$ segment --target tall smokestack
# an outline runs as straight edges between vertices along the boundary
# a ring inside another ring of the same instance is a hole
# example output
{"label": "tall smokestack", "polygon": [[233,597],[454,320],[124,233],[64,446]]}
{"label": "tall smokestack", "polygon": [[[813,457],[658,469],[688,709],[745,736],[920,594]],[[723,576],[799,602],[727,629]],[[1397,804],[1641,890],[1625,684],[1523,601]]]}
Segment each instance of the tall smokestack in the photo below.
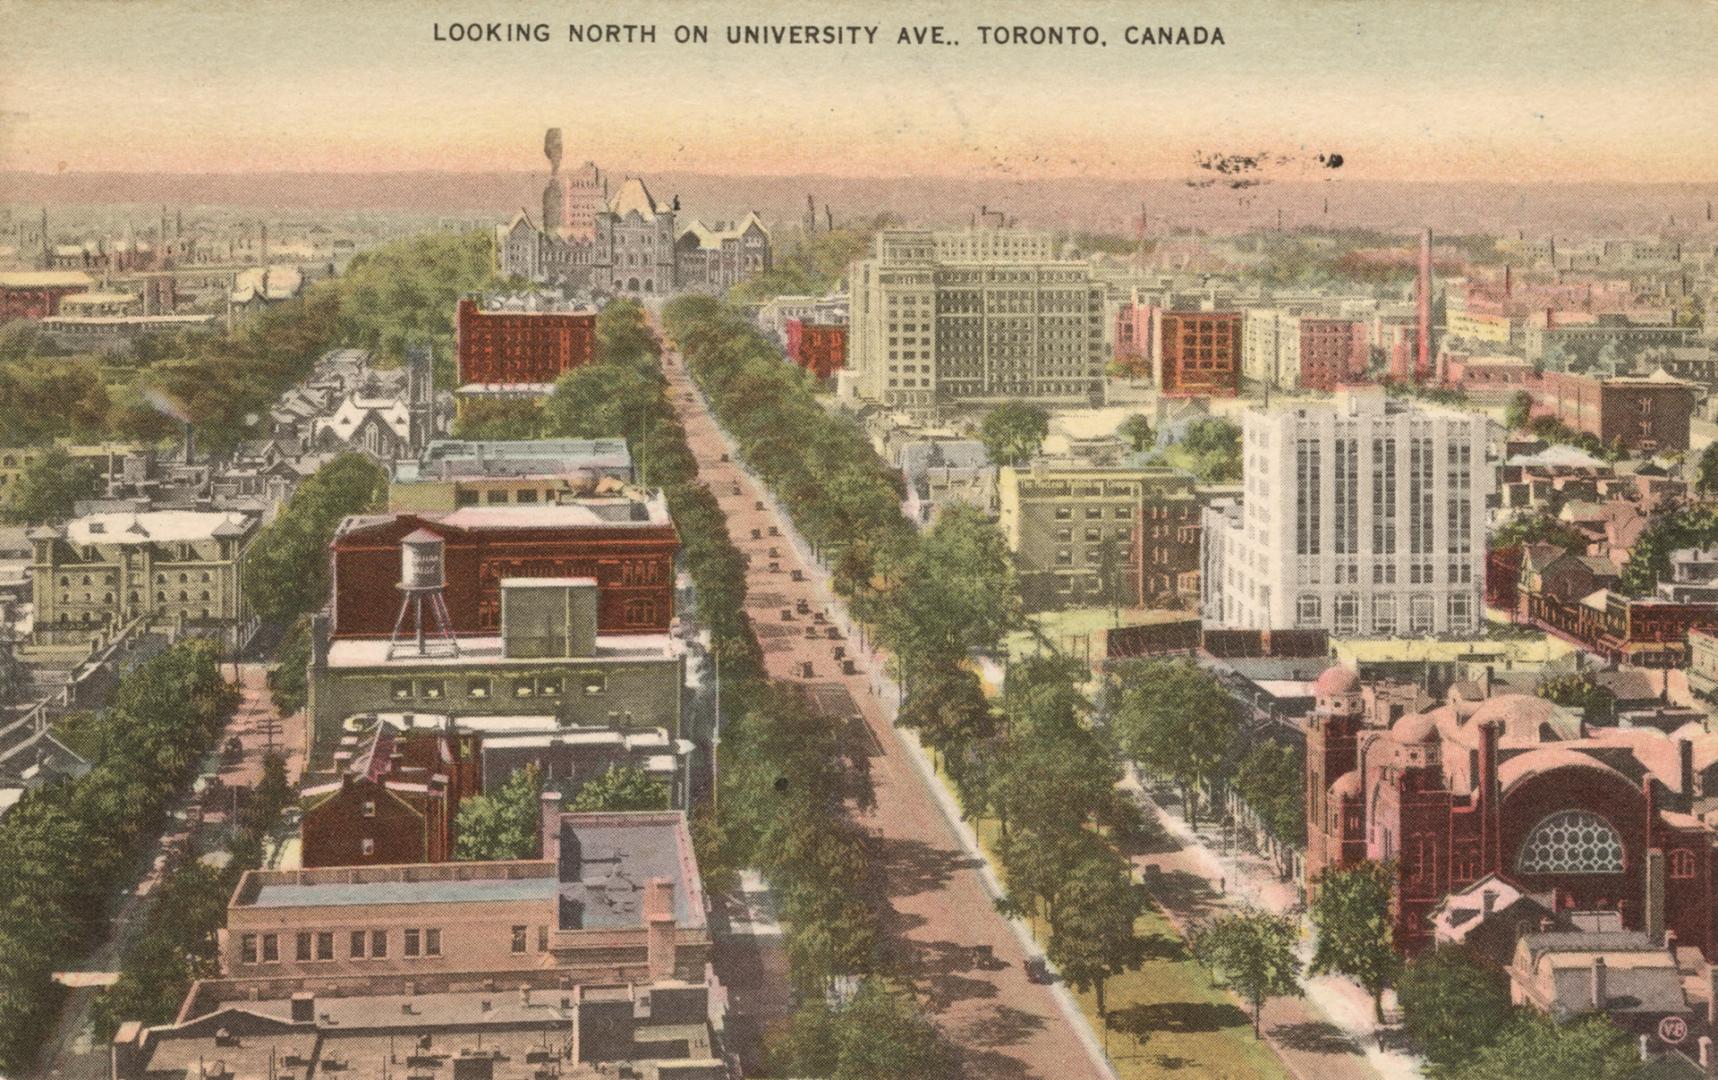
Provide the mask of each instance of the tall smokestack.
{"label": "tall smokestack", "polygon": [[1421,233],[1417,287],[1417,350],[1414,376],[1416,381],[1421,380],[1432,368],[1431,345],[1432,246],[1432,230],[1426,227]]}

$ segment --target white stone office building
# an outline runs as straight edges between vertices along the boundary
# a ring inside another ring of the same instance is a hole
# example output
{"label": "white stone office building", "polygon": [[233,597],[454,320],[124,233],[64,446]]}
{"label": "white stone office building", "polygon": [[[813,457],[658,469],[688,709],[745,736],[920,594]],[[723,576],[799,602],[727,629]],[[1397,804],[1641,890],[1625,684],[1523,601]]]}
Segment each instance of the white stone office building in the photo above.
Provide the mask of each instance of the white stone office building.
{"label": "white stone office building", "polygon": [[1486,502],[1493,476],[1487,461],[1490,421],[1482,415],[1389,399],[1379,388],[1347,388],[1332,403],[1248,410],[1243,419],[1244,495],[1240,505],[1206,511],[1202,556],[1203,617],[1208,626],[1253,629],[1319,628],[1338,636],[1401,637],[1470,633],[1480,625],[1486,546]]}
{"label": "white stone office building", "polygon": [[1018,399],[1081,404],[1101,398],[1106,361],[1104,317],[1105,291],[1084,260],[1058,258],[1053,237],[1003,228],[975,228],[963,231],[887,230],[877,235],[874,256],[850,267],[849,360],[840,382],[844,395],[912,410],[960,403],[989,404]]}

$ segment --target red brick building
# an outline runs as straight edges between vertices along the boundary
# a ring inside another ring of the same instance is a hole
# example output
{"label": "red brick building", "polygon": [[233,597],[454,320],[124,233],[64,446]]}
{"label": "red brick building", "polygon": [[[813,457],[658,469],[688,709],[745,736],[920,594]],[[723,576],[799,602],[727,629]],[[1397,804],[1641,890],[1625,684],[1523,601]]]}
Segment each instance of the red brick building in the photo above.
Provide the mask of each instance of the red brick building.
{"label": "red brick building", "polygon": [[1366,376],[1369,360],[1369,338],[1366,325],[1357,321],[1303,316],[1298,320],[1300,332],[1299,351],[1300,360],[1299,385],[1302,389],[1332,391],[1339,385],[1356,382]]}
{"label": "red brick building", "polygon": [[454,822],[462,798],[478,793],[478,764],[472,736],[418,734],[406,737],[384,722],[362,741],[348,737],[359,749],[354,757],[351,745],[336,754],[336,775],[327,782],[307,786],[301,793],[302,865],[306,867],[374,865],[450,861],[453,857]]}
{"label": "red brick building", "polygon": [[444,539],[444,596],[455,636],[499,633],[502,578],[592,578],[598,583],[598,634],[666,633],[674,616],[674,562],[680,541],[661,495],[648,497],[598,497],[555,506],[481,506],[440,513],[367,515],[347,519],[332,542],[333,588],[332,639],[389,638],[401,604],[402,538],[421,528]]}
{"label": "red brick building", "polygon": [[1331,668],[1314,683],[1315,710],[1308,722],[1306,759],[1307,873],[1309,885],[1323,869],[1371,860],[1393,866],[1393,937],[1400,950],[1413,953],[1432,943],[1431,916],[1445,898],[1495,874],[1526,893],[1547,894],[1559,919],[1581,912],[1603,913],[1658,940],[1672,930],[1676,943],[1718,956],[1714,922],[1714,832],[1695,813],[1710,793],[1718,793],[1718,735],[1588,726],[1580,716],[1533,695],[1504,694],[1488,699],[1474,684],[1458,684],[1439,707],[1393,719],[1367,713],[1359,678],[1343,668]]}
{"label": "red brick building", "polygon": [[1693,385],[1665,376],[1607,378],[1549,371],[1544,374],[1535,393],[1535,413],[1550,415],[1573,429],[1594,435],[1608,444],[1618,443],[1631,449],[1657,452],[1689,449],[1690,420],[1697,402]]}
{"label": "red brick building", "polygon": [[491,310],[480,308],[476,302],[467,298],[458,303],[456,331],[459,382],[464,385],[552,384],[561,374],[589,363],[593,359],[596,313],[590,310],[570,311]]}
{"label": "red brick building", "polygon": [[800,366],[810,371],[820,380],[832,378],[845,364],[847,343],[847,325],[843,323],[825,323],[789,318],[784,325],[787,356]]}
{"label": "red brick building", "polygon": [[21,271],[0,273],[0,322],[16,319],[41,319],[59,314],[59,301],[65,296],[92,291],[95,284],[91,277],[83,272],[63,271]]}
{"label": "red brick building", "polygon": [[1190,482],[1141,483],[1141,497],[1129,540],[1128,563],[1129,602],[1134,606],[1147,607],[1156,599],[1199,596],[1201,518],[1202,508]]}
{"label": "red brick building", "polygon": [[1242,317],[1238,312],[1197,312],[1163,311],[1157,315],[1158,383],[1164,395],[1222,397],[1237,396],[1240,385]]}

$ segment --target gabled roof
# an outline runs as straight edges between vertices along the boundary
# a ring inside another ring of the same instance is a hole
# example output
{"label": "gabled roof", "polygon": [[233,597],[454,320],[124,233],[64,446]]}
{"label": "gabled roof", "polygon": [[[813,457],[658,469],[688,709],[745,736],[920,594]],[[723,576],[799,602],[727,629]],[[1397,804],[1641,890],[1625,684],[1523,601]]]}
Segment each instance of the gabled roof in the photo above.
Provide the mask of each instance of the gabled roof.
{"label": "gabled roof", "polygon": [[610,201],[609,206],[610,212],[622,218],[631,213],[636,213],[645,221],[653,221],[658,213],[669,213],[671,208],[656,202],[640,177],[627,177]]}
{"label": "gabled roof", "polygon": [[694,220],[680,234],[679,239],[683,240],[689,235],[696,238],[701,249],[718,250],[725,240],[737,240],[754,226],[767,237],[768,231],[755,211],[750,211],[745,218],[725,229],[713,229],[701,222]]}

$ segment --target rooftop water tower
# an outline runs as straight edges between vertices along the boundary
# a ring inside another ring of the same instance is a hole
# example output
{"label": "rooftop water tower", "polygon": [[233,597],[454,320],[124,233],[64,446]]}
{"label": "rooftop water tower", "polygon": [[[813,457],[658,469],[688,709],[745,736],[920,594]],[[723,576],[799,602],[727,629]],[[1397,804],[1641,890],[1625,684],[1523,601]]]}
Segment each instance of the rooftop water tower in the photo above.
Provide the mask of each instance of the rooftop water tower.
{"label": "rooftop water tower", "polygon": [[[401,580],[398,587],[403,593],[402,604],[391,635],[388,659],[403,655],[432,656],[458,656],[459,650],[444,596],[445,576],[445,544],[443,538],[426,529],[420,528],[401,539]],[[412,625],[411,638],[402,640],[409,612]]]}

